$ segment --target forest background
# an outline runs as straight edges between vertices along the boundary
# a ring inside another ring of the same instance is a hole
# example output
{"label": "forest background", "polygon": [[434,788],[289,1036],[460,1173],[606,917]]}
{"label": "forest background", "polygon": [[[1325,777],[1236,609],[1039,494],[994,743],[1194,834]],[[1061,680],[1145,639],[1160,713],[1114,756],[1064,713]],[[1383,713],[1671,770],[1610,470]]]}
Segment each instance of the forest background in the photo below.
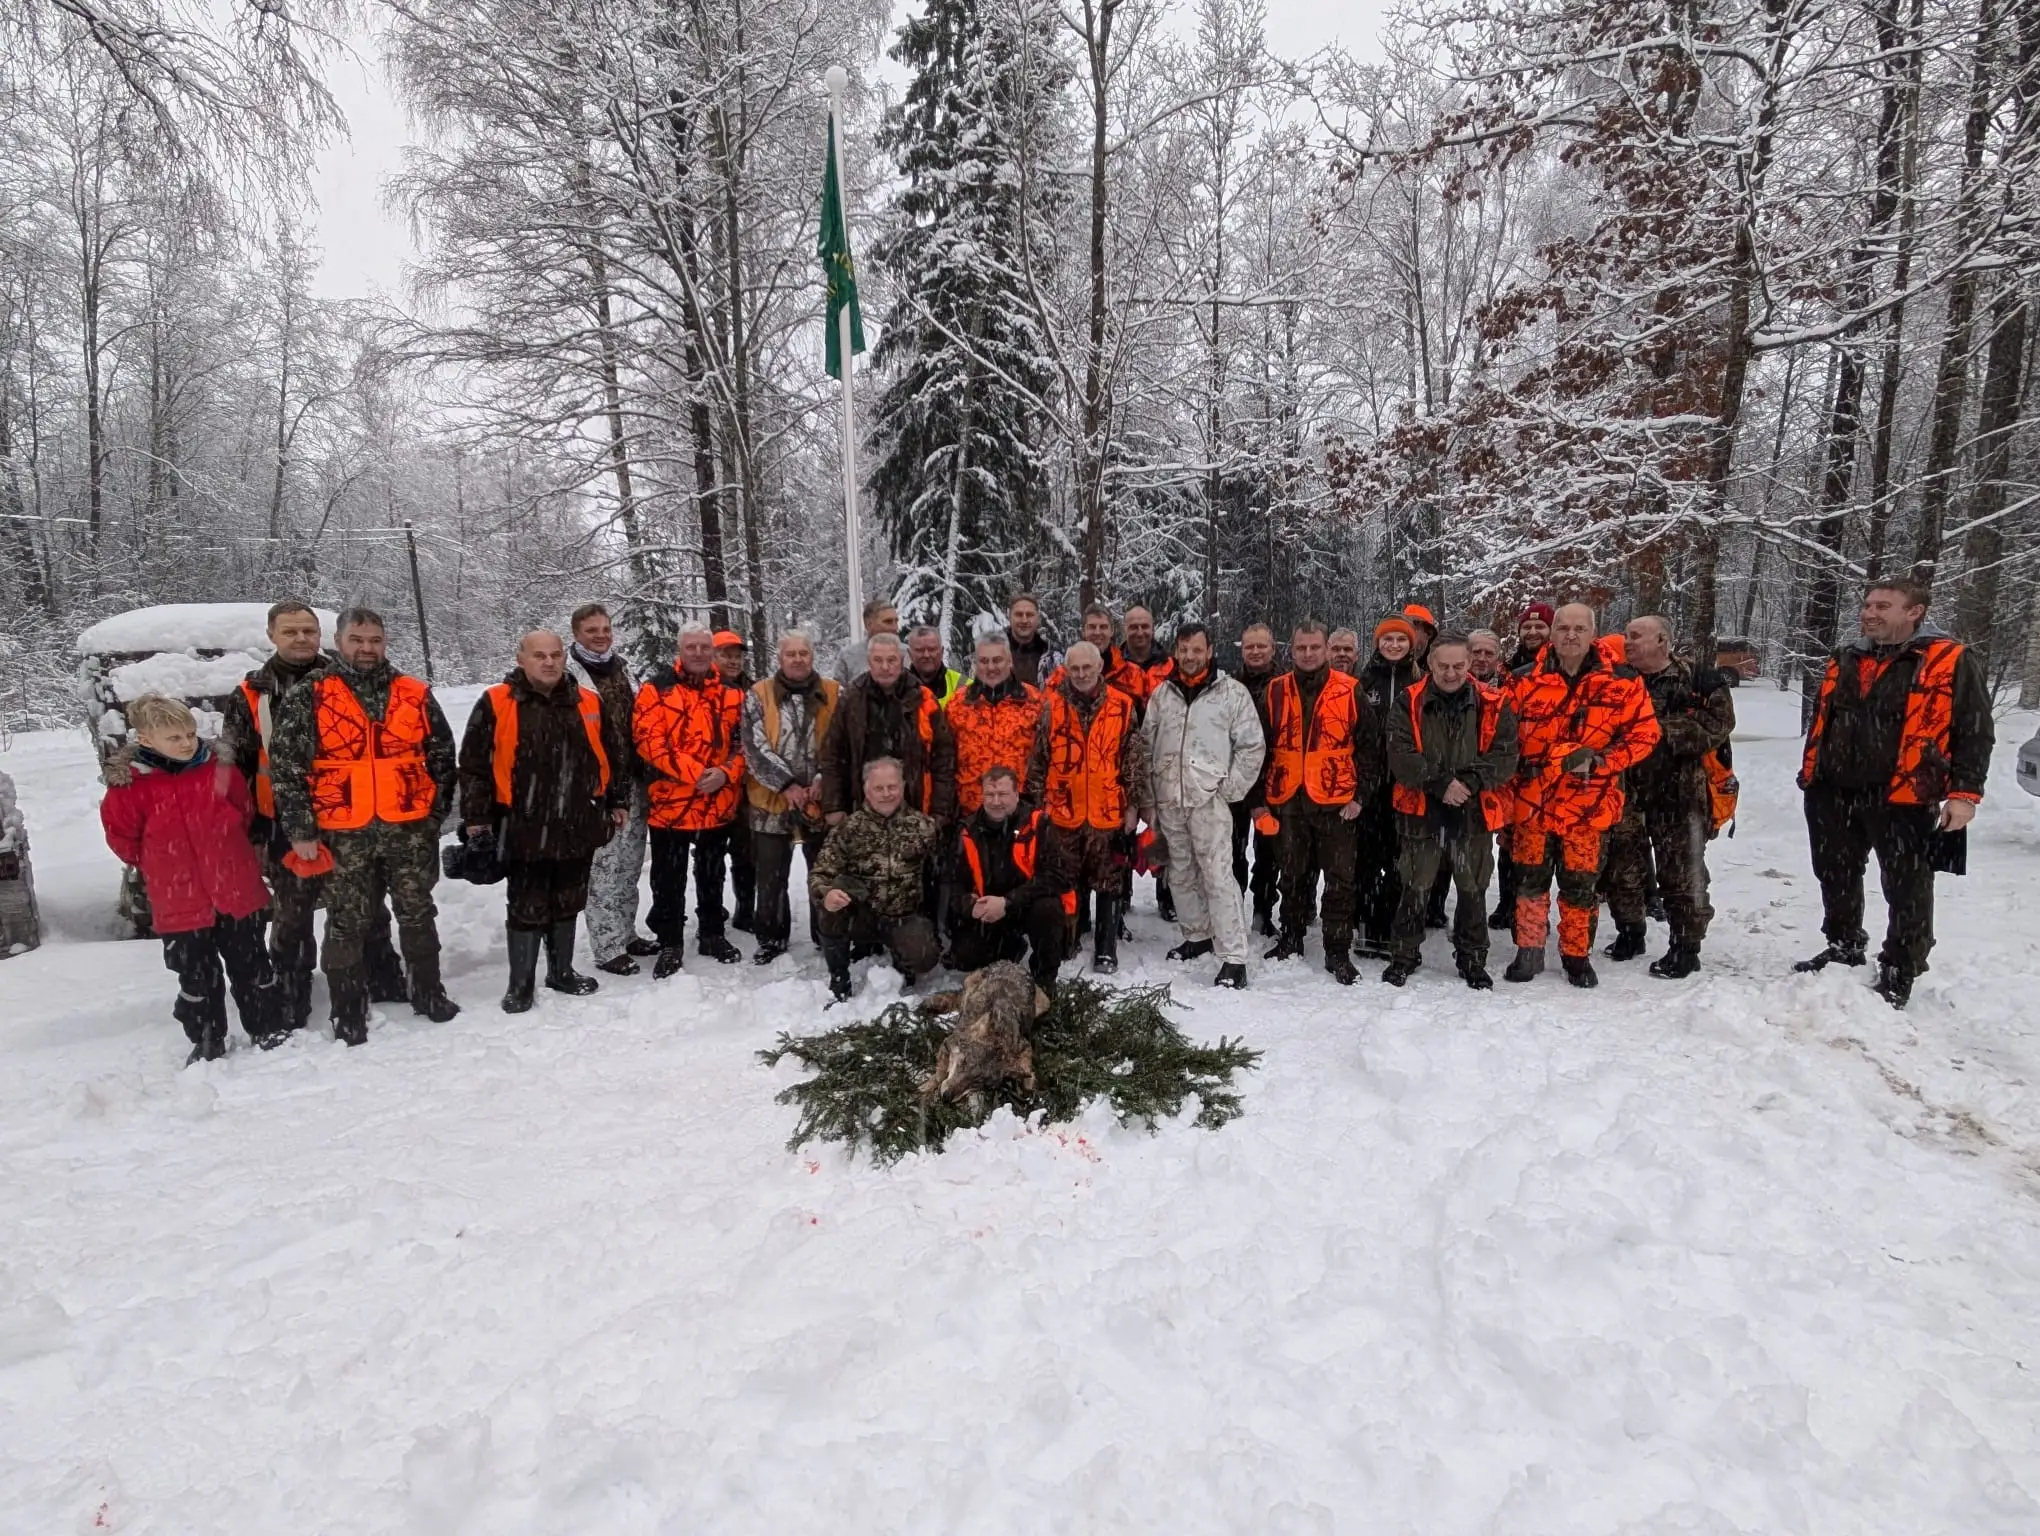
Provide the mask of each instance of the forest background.
{"label": "forest background", "polygon": [[[1314,34],[1339,19],[1234,0],[628,0],[29,0],[0,19],[0,729],[69,718],[70,638],[97,616],[146,602],[300,595],[383,607],[415,663],[405,525],[414,528],[440,680],[494,676],[517,633],[592,595],[614,603],[641,658],[664,657],[685,615],[745,629],[760,648],[791,623],[845,634],[836,394],[822,367],[817,229],[827,67],[850,70],[849,200],[871,353],[859,362],[866,585],[949,634],[952,654],[1022,585],[1060,622],[1093,598],[1217,624],[1318,615],[1359,625],[1410,598],[1454,617],[1507,620],[1527,597],[1590,598],[1608,617],[1663,610],[1696,647],[1746,637],[1788,683],[1852,629],[1853,589],[1873,571],[1931,582],[1938,617],[1984,651],[1995,677],[2040,704],[2040,505],[2033,488],[2040,0],[1408,0],[1340,47]],[[376,285],[321,275],[322,246]],[[344,102],[373,153],[347,153]]]}

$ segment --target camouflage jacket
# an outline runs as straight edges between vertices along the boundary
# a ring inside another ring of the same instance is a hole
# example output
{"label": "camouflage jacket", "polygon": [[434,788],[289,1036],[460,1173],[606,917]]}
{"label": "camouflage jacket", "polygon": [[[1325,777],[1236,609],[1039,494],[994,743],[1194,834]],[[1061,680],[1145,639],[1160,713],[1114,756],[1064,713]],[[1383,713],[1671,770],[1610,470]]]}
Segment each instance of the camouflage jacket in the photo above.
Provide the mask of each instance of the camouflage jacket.
{"label": "camouflage jacket", "polygon": [[851,813],[830,834],[810,873],[810,893],[818,903],[831,888],[839,888],[884,918],[902,918],[920,909],[927,871],[940,843],[940,830],[935,820],[905,806],[888,818],[864,808]]}
{"label": "camouflage jacket", "polygon": [[[275,710],[271,751],[272,780],[278,820],[285,837],[293,841],[317,839],[319,833],[308,781],[317,752],[317,689],[301,686],[292,688]],[[437,790],[434,816],[422,823],[436,837],[441,820],[454,809],[458,748],[436,696],[428,694],[426,703],[430,732],[425,749],[426,765]],[[387,710],[390,684],[398,673],[386,660],[364,673],[336,660],[325,674],[345,682],[370,718],[379,721]]]}

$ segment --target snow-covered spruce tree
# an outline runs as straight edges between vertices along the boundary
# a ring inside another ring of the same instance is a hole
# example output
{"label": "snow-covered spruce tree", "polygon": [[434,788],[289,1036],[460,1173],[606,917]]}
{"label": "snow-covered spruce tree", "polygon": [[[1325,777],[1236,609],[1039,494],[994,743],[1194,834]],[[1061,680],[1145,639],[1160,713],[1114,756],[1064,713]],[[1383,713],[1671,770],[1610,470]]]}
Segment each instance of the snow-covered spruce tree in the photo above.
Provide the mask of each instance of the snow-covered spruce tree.
{"label": "snow-covered spruce tree", "polygon": [[[1000,612],[1016,581],[1026,580],[1046,548],[1041,438],[1054,377],[1027,292],[1021,251],[1023,198],[1053,196],[1027,186],[1016,170],[1018,140],[1047,119],[1068,76],[1052,45],[1053,13],[989,0],[930,0],[922,14],[902,24],[890,57],[915,71],[903,101],[888,118],[879,141],[904,178],[892,209],[895,224],[874,251],[894,298],[874,360],[886,379],[873,424],[872,502],[902,573],[895,598],[905,619],[937,624],[954,656],[968,650],[970,620],[980,612]],[[1034,252],[1034,270],[1046,266],[1045,252]]]}

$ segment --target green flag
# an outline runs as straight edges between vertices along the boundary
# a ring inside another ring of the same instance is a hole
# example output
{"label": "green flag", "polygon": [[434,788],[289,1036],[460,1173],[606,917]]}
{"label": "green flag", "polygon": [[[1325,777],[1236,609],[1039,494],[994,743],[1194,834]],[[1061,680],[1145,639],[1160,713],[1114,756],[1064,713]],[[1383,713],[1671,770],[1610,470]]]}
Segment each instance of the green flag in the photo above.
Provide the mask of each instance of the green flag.
{"label": "green flag", "polygon": [[827,286],[826,364],[829,376],[842,379],[845,362],[841,354],[840,314],[847,305],[849,313],[850,348],[853,355],[865,350],[854,268],[837,169],[836,125],[832,113],[828,133],[828,152],[823,189],[818,253],[823,264]]}

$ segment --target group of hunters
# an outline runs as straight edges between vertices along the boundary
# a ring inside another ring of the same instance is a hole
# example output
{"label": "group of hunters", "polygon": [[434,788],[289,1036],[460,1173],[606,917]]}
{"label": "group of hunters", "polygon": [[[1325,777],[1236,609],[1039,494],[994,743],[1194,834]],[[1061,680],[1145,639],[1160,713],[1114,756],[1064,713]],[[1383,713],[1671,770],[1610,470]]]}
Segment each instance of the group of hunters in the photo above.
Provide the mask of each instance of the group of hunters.
{"label": "group of hunters", "polygon": [[[362,1044],[372,1001],[404,1001],[437,1022],[459,1011],[442,984],[433,895],[444,822],[507,889],[508,1013],[532,1008],[542,951],[548,989],[585,995],[599,984],[573,967],[582,916],[599,972],[666,978],[683,968],[691,870],[696,954],[727,965],[742,959],[729,930],[751,933],[759,966],[786,954],[793,932],[793,844],[803,851],[809,927],[837,1000],[852,995],[852,961],[883,952],[910,983],[936,969],[1023,960],[1045,990],[1087,936],[1093,972],[1116,972],[1134,871],[1154,871],[1158,912],[1181,930],[1169,960],[1217,959],[1216,985],[1246,986],[1250,923],[1273,962],[1299,958],[1317,925],[1325,971],[1350,986],[1358,957],[1385,960],[1382,981],[1401,987],[1420,969],[1426,929],[1448,926],[1458,976],[1487,990],[1490,929],[1512,934],[1506,982],[1530,983],[1544,970],[1554,888],[1564,978],[1590,988],[1599,905],[1608,903],[1617,962],[1645,954],[1647,913],[1662,912],[1670,941],[1649,972],[1673,980],[1697,972],[1710,919],[1706,846],[1733,810],[1733,696],[1724,674],[1676,655],[1668,623],[1647,615],[1603,636],[1588,605],[1530,603],[1512,636],[1444,629],[1418,604],[1381,619],[1371,637],[1305,620],[1279,645],[1267,624],[1244,629],[1237,672],[1219,670],[1205,625],[1183,622],[1164,651],[1147,609],[1087,608],[1076,643],[1052,649],[1033,596],[1018,596],[1003,630],[977,640],[968,679],[949,667],[936,629],[901,634],[890,605],[868,604],[861,652],[825,678],[808,636],[784,634],[771,673],[754,679],[741,634],[687,627],[672,663],[635,678],[600,603],[575,609],[569,635],[525,634],[510,673],[476,702],[459,746],[429,686],[392,668],[376,613],[346,610],[329,654],[311,608],[282,602],[268,616],[275,653],[230,700],[216,751],[181,702],[151,696],[128,711],[138,742],[102,805],[109,844],[144,873],[195,1060],[224,1052],[228,987],[251,1039],[266,1048],[308,1023],[315,951],[327,975],[337,1037]],[[1981,800],[1993,734],[1989,695],[1977,660],[1927,620],[1923,590],[1894,580],[1865,593],[1858,637],[1829,661],[1799,773],[1827,945],[1798,969],[1867,963],[1863,878],[1874,853],[1890,910],[1875,990],[1902,1008],[1931,951],[1934,868]],[[637,930],[640,876],[650,857],[649,938]],[[322,953],[312,935],[317,907],[328,913]]]}

